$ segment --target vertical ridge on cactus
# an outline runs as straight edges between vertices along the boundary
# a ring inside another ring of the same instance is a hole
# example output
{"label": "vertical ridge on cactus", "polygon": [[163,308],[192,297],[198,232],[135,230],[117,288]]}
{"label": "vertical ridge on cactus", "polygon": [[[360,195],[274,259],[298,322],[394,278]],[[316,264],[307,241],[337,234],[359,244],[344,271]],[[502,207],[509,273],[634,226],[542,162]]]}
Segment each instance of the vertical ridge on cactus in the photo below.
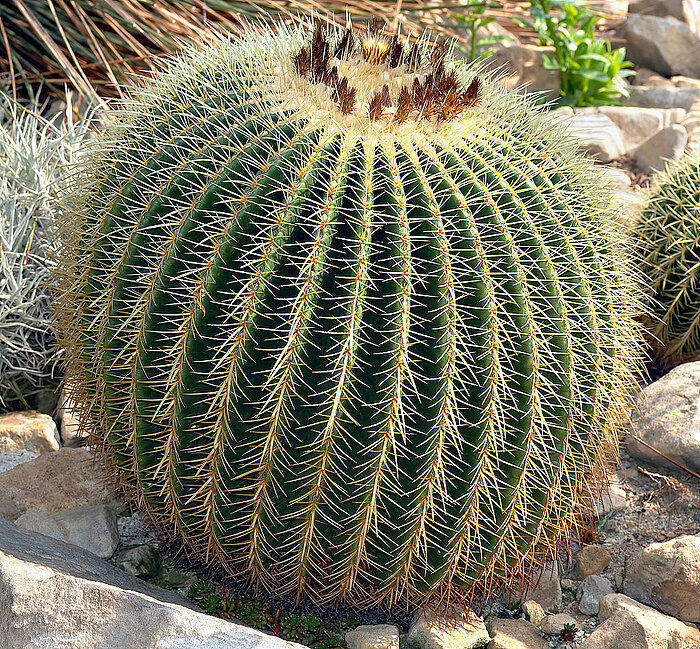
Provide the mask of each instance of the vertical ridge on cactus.
{"label": "vertical ridge on cactus", "polygon": [[59,322],[73,389],[95,441],[128,495],[179,537],[190,551],[266,588],[324,601],[418,601],[482,587],[523,574],[573,526],[613,451],[640,353],[638,289],[598,173],[537,109],[481,71],[453,62],[446,44],[406,43],[374,26],[366,36],[327,25],[276,26],[186,52],[110,116],[113,123],[96,141],[76,175],[58,285]]}
{"label": "vertical ridge on cactus", "polygon": [[700,359],[700,297],[698,290],[700,251],[700,154],[689,152],[665,173],[656,176],[645,210],[636,225],[636,232],[639,242],[642,271],[650,278],[651,312],[649,327],[653,335],[658,360],[666,364],[672,364]]}

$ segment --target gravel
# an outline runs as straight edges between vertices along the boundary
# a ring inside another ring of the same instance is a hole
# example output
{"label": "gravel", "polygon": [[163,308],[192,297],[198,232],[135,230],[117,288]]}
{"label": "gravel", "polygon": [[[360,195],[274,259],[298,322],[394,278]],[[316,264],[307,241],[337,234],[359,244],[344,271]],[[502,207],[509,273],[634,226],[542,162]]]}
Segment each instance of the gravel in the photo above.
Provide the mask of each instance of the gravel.
{"label": "gravel", "polygon": [[30,461],[38,457],[38,453],[23,449],[15,450],[0,454],[0,474],[17,466]]}

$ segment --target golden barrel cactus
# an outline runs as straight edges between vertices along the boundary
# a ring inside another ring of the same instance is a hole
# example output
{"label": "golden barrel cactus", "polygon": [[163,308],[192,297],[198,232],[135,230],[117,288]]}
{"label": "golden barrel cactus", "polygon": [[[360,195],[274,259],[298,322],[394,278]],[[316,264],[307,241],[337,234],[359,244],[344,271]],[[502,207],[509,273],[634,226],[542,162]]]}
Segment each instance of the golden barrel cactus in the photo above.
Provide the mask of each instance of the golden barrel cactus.
{"label": "golden barrel cactus", "polygon": [[615,444],[615,431],[638,358],[637,293],[600,178],[540,110],[478,70],[454,61],[446,43],[408,42],[374,24],[365,33],[323,24],[251,29],[245,36],[184,53],[110,116],[111,124],[90,150],[76,178],[58,298],[70,383],[92,435],[127,492],[200,557],[272,590],[325,601],[420,601],[458,589],[462,592],[522,573],[572,525]]}

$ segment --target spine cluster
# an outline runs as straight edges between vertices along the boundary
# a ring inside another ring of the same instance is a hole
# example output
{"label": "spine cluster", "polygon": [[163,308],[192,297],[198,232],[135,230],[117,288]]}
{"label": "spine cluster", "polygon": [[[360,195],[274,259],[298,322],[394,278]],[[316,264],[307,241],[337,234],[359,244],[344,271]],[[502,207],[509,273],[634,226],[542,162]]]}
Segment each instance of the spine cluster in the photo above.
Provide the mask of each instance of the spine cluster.
{"label": "spine cluster", "polygon": [[376,121],[384,117],[387,108],[393,108],[393,121],[403,123],[413,115],[417,119],[434,119],[439,122],[452,121],[465,111],[473,108],[479,101],[479,78],[475,77],[466,88],[461,84],[454,70],[449,70],[447,61],[448,43],[442,39],[428,53],[420,43],[407,44],[401,41],[397,34],[386,35],[374,20],[369,26],[367,35],[357,36],[351,28],[346,28],[335,45],[331,44],[331,36],[320,22],[316,23],[309,42],[294,55],[292,61],[295,72],[310,83],[324,85],[341,113],[348,115],[357,110],[357,89],[348,78],[339,72],[338,63],[342,61],[362,61],[393,74],[413,79],[400,84],[398,90],[390,91],[389,84],[385,84],[369,98],[367,112],[368,119]]}

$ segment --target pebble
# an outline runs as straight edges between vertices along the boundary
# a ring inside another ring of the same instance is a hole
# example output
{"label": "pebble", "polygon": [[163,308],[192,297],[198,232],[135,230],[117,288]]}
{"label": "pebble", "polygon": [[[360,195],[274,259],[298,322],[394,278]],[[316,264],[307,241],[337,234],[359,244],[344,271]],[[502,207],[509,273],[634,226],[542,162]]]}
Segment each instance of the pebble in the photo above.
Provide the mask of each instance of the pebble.
{"label": "pebble", "polygon": [[570,615],[563,613],[545,616],[541,623],[541,627],[542,632],[548,635],[559,635],[565,625],[576,625],[576,620]]}
{"label": "pebble", "polygon": [[576,555],[575,560],[578,574],[582,579],[594,574],[598,574],[604,570],[611,562],[611,555],[605,548],[599,545],[586,545]]}
{"label": "pebble", "polygon": [[154,577],[159,573],[161,565],[161,557],[159,549],[155,546],[147,544],[127,548],[120,553],[117,564],[119,568],[130,574],[143,579],[148,579]]}
{"label": "pebble", "polygon": [[580,612],[586,615],[597,615],[599,610],[599,601],[605,595],[613,592],[611,582],[607,578],[597,575],[590,575],[582,581],[579,591],[579,601],[578,608]]}
{"label": "pebble", "polygon": [[345,634],[345,638],[348,649],[399,649],[399,627],[389,624],[379,624],[377,625],[361,625]]}
{"label": "pebble", "polygon": [[522,605],[522,610],[527,620],[536,626],[539,626],[545,615],[545,613],[541,605],[537,602],[533,600],[527,600]]}

